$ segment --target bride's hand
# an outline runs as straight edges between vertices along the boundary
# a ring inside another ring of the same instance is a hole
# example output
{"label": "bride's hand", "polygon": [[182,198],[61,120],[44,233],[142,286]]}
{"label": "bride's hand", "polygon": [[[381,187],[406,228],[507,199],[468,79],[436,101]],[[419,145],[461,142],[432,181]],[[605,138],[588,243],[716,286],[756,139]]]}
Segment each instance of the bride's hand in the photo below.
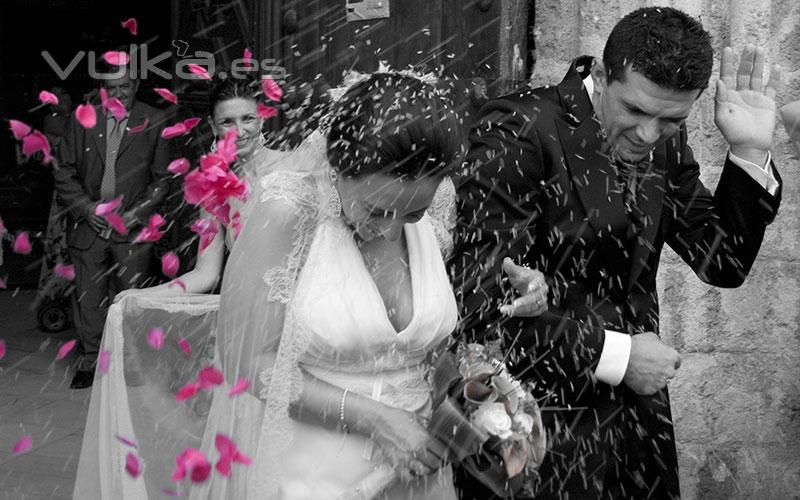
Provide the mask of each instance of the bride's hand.
{"label": "bride's hand", "polygon": [[549,288],[542,272],[515,264],[510,258],[506,257],[503,262],[503,271],[508,275],[510,283],[521,296],[511,303],[499,307],[502,314],[514,317],[528,317],[537,316],[546,311],[548,307],[547,299]]}
{"label": "bride's hand", "polygon": [[439,469],[445,463],[446,448],[442,443],[430,435],[420,423],[415,414],[399,409],[387,407],[373,427],[372,432],[372,437],[390,463],[398,472],[401,479],[409,481],[415,477],[428,475]]}

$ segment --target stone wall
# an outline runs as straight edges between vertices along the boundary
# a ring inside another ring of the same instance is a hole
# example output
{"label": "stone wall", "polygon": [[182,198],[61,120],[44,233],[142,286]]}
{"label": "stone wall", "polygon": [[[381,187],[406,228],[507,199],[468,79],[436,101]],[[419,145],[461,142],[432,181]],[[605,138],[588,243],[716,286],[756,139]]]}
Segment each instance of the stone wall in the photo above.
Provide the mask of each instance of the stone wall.
{"label": "stone wall", "polygon": [[[687,499],[800,499],[800,258],[800,183],[796,182],[800,153],[789,141],[779,121],[772,157],[784,179],[783,200],[777,220],[769,227],[760,254],[745,285],[737,289],[716,289],[703,284],[670,249],[665,252],[659,277],[663,339],[682,353],[683,365],[670,385],[678,446],[683,497]],[[775,61],[784,67],[784,86],[778,97],[778,105],[800,98],[800,4],[797,0],[666,0],[661,5],[674,6],[700,19],[713,36],[716,57],[727,44],[739,49],[749,41],[768,48],[768,62]],[[536,0],[537,60],[533,78],[536,85],[559,82],[570,60],[581,53],[601,56],[604,40],[617,20],[631,10],[654,3],[629,0]],[[708,187],[716,186],[726,145],[713,123],[713,92],[706,92],[689,119],[690,139]]]}

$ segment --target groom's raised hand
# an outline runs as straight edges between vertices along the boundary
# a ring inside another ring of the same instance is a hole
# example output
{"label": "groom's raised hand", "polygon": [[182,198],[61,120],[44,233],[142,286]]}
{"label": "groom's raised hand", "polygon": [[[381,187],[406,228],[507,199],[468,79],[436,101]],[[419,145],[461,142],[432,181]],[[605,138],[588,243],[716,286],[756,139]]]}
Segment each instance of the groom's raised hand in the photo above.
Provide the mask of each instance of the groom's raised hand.
{"label": "groom's raised hand", "polygon": [[623,381],[626,385],[639,395],[652,395],[665,387],[669,379],[673,378],[681,363],[681,359],[676,350],[663,343],[654,332],[646,332],[631,336],[631,350],[627,369]]}
{"label": "groom's raised hand", "polygon": [[731,153],[743,159],[762,166],[767,158],[767,153],[771,147],[776,120],[775,95],[781,79],[781,68],[773,63],[768,80],[764,85],[765,53],[763,48],[748,44],[743,51],[739,63],[738,70],[733,69],[735,65],[733,49],[728,46],[723,50],[720,67],[720,77],[716,83],[715,112],[715,123],[729,145]]}

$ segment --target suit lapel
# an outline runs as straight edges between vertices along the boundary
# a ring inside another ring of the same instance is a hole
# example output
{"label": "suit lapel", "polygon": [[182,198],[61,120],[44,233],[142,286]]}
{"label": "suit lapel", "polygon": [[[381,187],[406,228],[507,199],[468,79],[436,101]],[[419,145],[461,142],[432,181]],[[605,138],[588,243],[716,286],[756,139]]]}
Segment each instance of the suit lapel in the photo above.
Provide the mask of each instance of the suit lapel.
{"label": "suit lapel", "polygon": [[132,134],[130,134],[130,129],[138,126],[145,125],[147,117],[139,103],[135,101],[133,108],[129,114],[126,126],[126,131],[123,133],[117,158],[121,157],[127,148],[134,140],[138,134],[143,132]]}
{"label": "suit lapel", "polygon": [[582,83],[581,66],[587,71],[591,64],[591,58],[578,58],[573,64],[569,73],[557,88],[568,120],[557,121],[557,129],[565,160],[573,183],[592,227],[597,235],[599,248],[610,269],[625,270],[627,259],[623,259],[624,242],[616,235],[624,235],[629,221],[624,208],[622,194],[613,189],[616,178],[616,174],[608,158],[601,154],[602,138],[600,126],[595,118],[591,102],[585,88]]}

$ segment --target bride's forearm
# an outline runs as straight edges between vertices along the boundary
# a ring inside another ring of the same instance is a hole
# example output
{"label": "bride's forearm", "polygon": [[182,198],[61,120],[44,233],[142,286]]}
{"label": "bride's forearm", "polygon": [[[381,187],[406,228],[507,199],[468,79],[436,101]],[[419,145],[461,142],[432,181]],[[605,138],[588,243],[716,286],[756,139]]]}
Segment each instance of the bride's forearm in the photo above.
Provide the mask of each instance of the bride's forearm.
{"label": "bride's forearm", "polygon": [[367,436],[371,436],[377,427],[384,421],[387,413],[391,412],[393,408],[372,399],[323,381],[304,371],[303,384],[302,390],[297,398],[290,406],[290,416],[296,420],[321,426],[330,429],[338,427],[346,427],[348,431],[354,432]]}

